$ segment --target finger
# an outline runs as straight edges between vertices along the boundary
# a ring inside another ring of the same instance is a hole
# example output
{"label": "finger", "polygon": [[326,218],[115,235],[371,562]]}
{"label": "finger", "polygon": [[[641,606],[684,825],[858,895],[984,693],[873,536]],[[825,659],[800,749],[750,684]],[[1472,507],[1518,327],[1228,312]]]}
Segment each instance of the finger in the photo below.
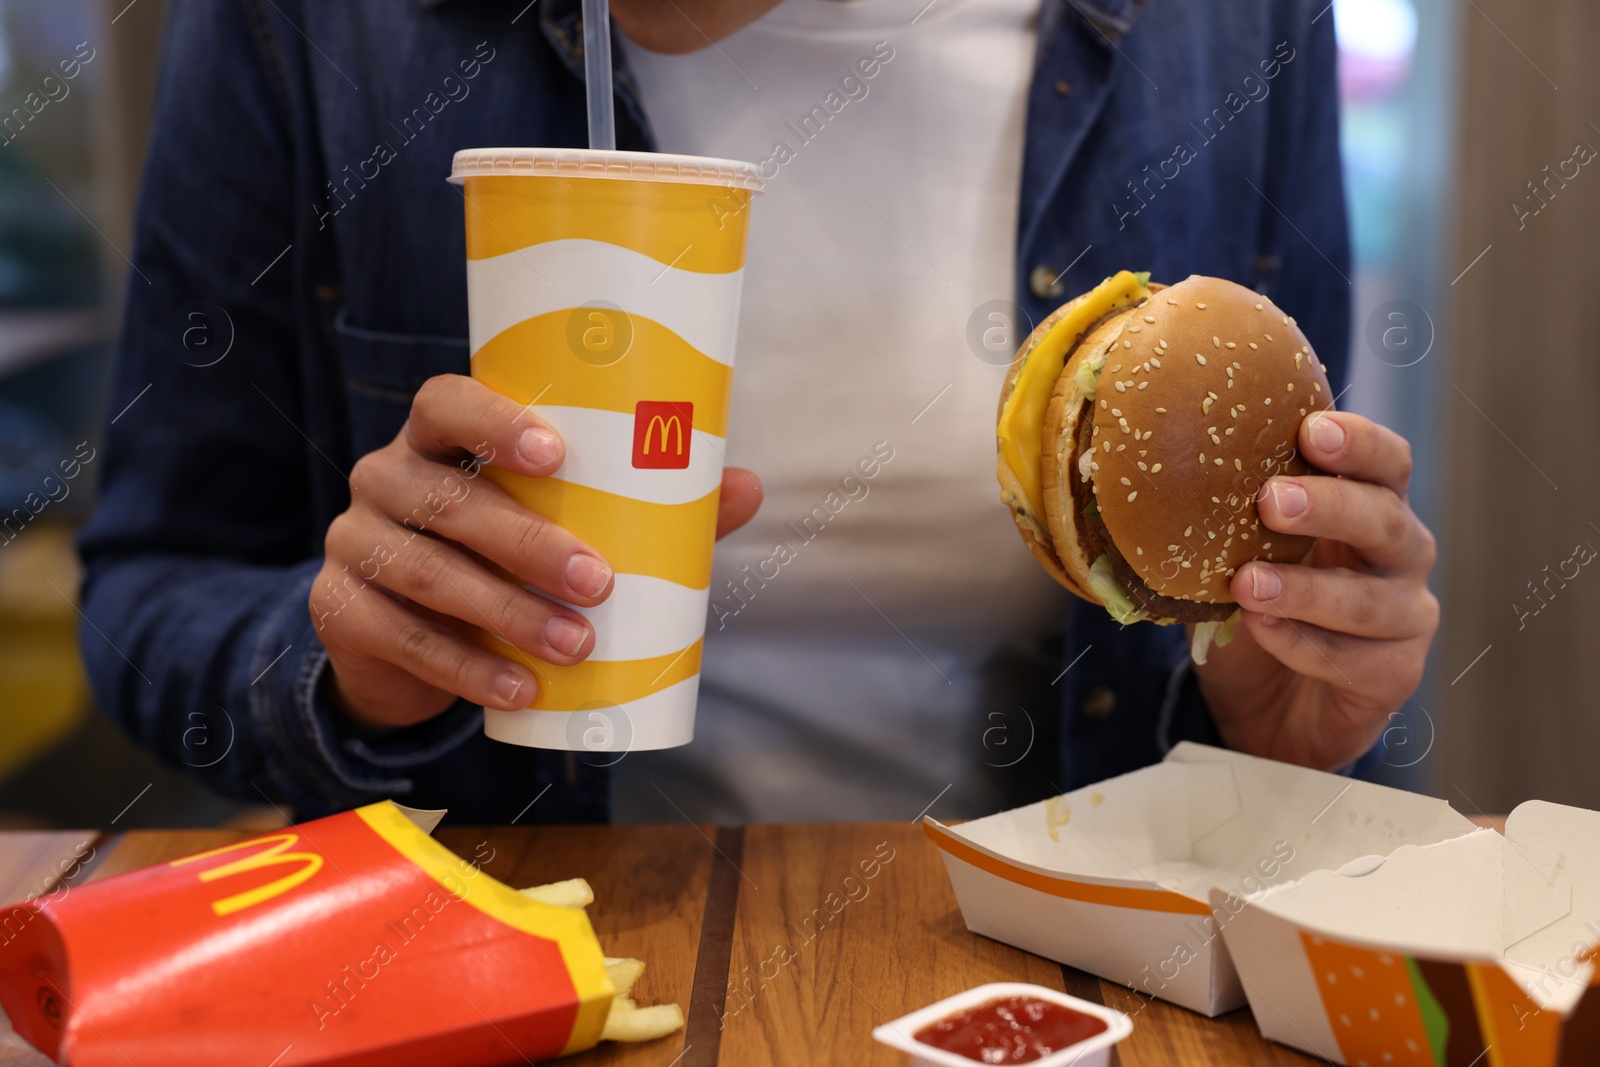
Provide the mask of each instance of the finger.
{"label": "finger", "polygon": [[1411,444],[1402,435],[1361,416],[1347,412],[1318,411],[1310,415],[1302,422],[1299,433],[1299,446],[1305,458],[1320,470],[1383,486],[1402,498],[1406,495],[1412,470]]}
{"label": "finger", "polygon": [[469,377],[446,374],[426,380],[415,396],[404,432],[407,443],[418,453],[433,460],[452,461],[472,454],[478,460],[531,476],[547,476],[559,468],[564,458],[564,444],[555,430],[525,407]]}
{"label": "finger", "polygon": [[379,586],[368,584],[357,589],[342,605],[338,640],[341,650],[381,660],[434,687],[476,703],[502,710],[516,710],[529,707],[537,690],[537,679],[528,665],[516,663],[474,645],[448,627],[419,615],[388,596]]}
{"label": "finger", "polygon": [[1343,478],[1308,476],[1271,478],[1263,487],[1257,502],[1262,520],[1269,529],[1283,533],[1336,540],[1349,546],[1377,568],[1398,572],[1429,571],[1433,563],[1433,537],[1396,493],[1379,485]]}
{"label": "finger", "polygon": [[757,476],[749,470],[738,468],[726,468],[723,475],[715,537],[721,538],[745,525],[755,514],[764,499],[764,490]]}
{"label": "finger", "polygon": [[520,506],[497,486],[484,479],[414,456],[384,477],[368,477],[362,467],[369,461],[364,457],[351,473],[358,501],[414,530],[425,530],[469,549],[548,595],[584,606],[593,606],[609,595],[613,580],[612,567],[597,553],[560,526]]}
{"label": "finger", "polygon": [[1339,690],[1380,703],[1407,696],[1420,684],[1423,657],[1413,654],[1413,643],[1406,640],[1389,640],[1352,636],[1273,614],[1245,610],[1242,619],[1256,645],[1296,673],[1320,680]]}
{"label": "finger", "polygon": [[1322,568],[1253,562],[1242,567],[1231,580],[1230,590],[1244,610],[1279,616],[1346,634],[1372,638],[1404,638],[1432,632],[1438,617],[1437,601],[1425,587],[1340,568]]}
{"label": "finger", "polygon": [[362,510],[330,528],[326,546],[339,560],[356,560],[355,573],[432,611],[475,627],[490,630],[506,642],[544,661],[562,664],[575,663],[592,649],[594,634],[584,618],[495,575],[450,544]]}

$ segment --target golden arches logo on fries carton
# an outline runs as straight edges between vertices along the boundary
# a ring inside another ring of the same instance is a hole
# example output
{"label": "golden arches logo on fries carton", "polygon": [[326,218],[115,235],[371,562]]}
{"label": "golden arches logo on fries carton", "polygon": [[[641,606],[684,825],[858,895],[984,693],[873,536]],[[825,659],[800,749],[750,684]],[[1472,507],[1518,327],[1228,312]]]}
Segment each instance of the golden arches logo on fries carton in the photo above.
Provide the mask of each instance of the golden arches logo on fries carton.
{"label": "golden arches logo on fries carton", "polygon": [[567,442],[566,460],[552,478],[529,479],[490,467],[485,473],[524,507],[564,527],[607,557],[617,576],[606,604],[578,610],[593,622],[597,644],[585,661],[572,667],[548,664],[522,652],[492,631],[482,635],[487,647],[524,663],[539,679],[529,710],[486,715],[486,733],[502,741],[554,749],[613,750],[665,748],[691,741],[723,466],[749,206],[764,183],[752,164],[695,157],[561,149],[482,149],[457,152],[452,176],[464,193],[472,376],[524,405],[555,428]]}
{"label": "golden arches logo on fries carton", "polygon": [[39,899],[7,911],[9,940],[0,949],[0,1002],[18,1034],[50,1058],[79,1067],[125,1067],[128,1062],[179,1067],[256,1062],[277,1066],[487,1067],[504,1062],[538,1061],[591,1047],[603,1039],[661,1036],[683,1025],[676,1005],[638,1009],[627,995],[643,964],[605,958],[583,909],[593,897],[581,879],[519,892],[494,880],[431,839],[427,815],[384,802],[82,886],[50,900]]}

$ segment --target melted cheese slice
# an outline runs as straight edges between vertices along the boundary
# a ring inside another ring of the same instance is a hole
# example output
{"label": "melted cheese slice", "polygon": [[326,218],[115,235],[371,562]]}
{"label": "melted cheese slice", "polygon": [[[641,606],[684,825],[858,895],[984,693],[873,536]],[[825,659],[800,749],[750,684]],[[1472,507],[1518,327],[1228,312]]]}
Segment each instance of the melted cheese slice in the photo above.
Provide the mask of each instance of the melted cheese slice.
{"label": "melted cheese slice", "polygon": [[1046,332],[1025,358],[998,421],[998,473],[1002,501],[1022,513],[1023,519],[1048,541],[1043,518],[1041,463],[1045,412],[1070,353],[1090,328],[1108,314],[1133,306],[1151,295],[1145,283],[1148,277],[1123,270],[1090,291]]}

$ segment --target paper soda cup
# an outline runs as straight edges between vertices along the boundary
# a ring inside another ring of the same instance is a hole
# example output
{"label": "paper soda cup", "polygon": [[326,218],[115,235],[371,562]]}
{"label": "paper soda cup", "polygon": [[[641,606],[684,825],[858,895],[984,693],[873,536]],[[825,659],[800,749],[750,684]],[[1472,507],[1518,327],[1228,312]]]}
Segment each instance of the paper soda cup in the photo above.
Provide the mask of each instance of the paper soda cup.
{"label": "paper soda cup", "polygon": [[683,745],[692,739],[708,598],[750,203],[764,183],[753,164],[686,156],[563,149],[478,149],[456,153],[451,180],[464,188],[472,376],[535,412],[564,437],[567,459],[554,477],[531,480],[488,464],[482,473],[528,509],[558,524],[601,553],[617,572],[612,595],[598,608],[573,608],[591,621],[598,639],[588,659],[574,666],[554,666],[512,647],[502,634],[484,632],[484,645],[527,666],[539,680],[531,707],[513,713],[486,709],[485,732],[500,741],[540,748],[618,753]]}

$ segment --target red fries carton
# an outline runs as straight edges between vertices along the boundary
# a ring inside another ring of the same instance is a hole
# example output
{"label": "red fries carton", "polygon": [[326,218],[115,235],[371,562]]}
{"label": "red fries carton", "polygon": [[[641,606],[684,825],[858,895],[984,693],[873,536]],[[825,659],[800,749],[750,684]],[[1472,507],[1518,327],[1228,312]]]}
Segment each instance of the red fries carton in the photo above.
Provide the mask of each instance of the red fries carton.
{"label": "red fries carton", "polygon": [[220,1064],[471,1067],[546,1059],[590,1047],[598,1041],[615,992],[584,911],[540,903],[496,881],[442,847],[416,821],[427,817],[384,802],[80,887],[51,902],[36,900],[11,910],[7,927],[21,929],[0,951],[0,1001],[18,1033],[45,1054],[75,1067],[125,1067],[128,1063],[215,1067]]}

